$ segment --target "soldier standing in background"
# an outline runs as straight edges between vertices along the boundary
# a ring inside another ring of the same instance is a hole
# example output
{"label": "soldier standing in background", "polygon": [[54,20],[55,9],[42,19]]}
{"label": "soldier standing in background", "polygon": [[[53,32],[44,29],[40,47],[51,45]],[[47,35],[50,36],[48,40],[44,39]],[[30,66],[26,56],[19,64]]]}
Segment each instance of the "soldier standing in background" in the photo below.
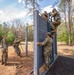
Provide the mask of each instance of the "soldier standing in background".
{"label": "soldier standing in background", "polygon": [[49,69],[50,63],[50,57],[52,50],[52,43],[53,43],[50,32],[47,32],[46,35],[46,39],[42,42],[37,42],[37,45],[42,46],[44,46],[44,53],[43,51],[45,63],[43,66],[44,69],[47,70]]}
{"label": "soldier standing in background", "polygon": [[51,11],[53,12],[50,12],[50,16],[52,17],[52,21],[50,23],[51,27],[51,31],[52,35],[56,32],[57,27],[61,24],[61,18],[59,13],[55,8]]}
{"label": "soldier standing in background", "polygon": [[19,47],[19,45],[21,41],[22,40],[20,40],[17,38],[16,37],[13,43],[13,46],[15,50],[15,51],[17,54],[17,55],[21,57],[21,51]]}
{"label": "soldier standing in background", "polygon": [[3,39],[1,40],[2,52],[2,66],[4,64],[5,66],[8,58],[8,45],[5,34],[3,37],[2,35]]}

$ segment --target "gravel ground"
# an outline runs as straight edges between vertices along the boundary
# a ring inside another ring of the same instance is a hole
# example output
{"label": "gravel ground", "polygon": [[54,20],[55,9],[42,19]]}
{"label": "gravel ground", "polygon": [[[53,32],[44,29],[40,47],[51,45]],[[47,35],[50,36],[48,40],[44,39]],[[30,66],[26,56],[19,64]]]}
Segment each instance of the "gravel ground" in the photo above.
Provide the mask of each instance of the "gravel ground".
{"label": "gravel ground", "polygon": [[61,56],[59,56],[52,66],[49,70],[46,75],[74,75],[74,58],[65,57]]}

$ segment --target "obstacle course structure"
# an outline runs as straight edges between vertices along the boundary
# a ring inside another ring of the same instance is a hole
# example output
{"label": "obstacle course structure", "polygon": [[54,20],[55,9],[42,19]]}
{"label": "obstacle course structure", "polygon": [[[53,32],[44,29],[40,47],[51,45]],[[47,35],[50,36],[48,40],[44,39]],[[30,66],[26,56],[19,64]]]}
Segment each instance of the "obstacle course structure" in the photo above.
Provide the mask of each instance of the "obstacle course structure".
{"label": "obstacle course structure", "polygon": [[26,47],[25,48],[26,56],[28,56],[28,33],[29,29],[27,28],[32,27],[34,26],[32,25],[27,25],[25,29],[25,34],[26,38],[25,36]]}
{"label": "obstacle course structure", "polygon": [[[40,16],[38,10],[35,10],[34,13],[34,75],[39,75],[39,69],[43,66],[44,62],[43,52],[43,48],[39,46],[38,47],[36,43],[39,41],[41,42],[44,41],[45,37],[45,35],[46,33],[51,31],[50,28],[50,24],[49,20],[48,22]],[[56,33],[55,36],[53,39],[53,43],[52,47],[53,45],[51,56],[50,55],[51,59],[51,63],[50,61],[51,65],[55,60],[55,59],[57,56],[57,46]],[[28,27],[30,26],[27,26],[26,29],[26,39],[25,37],[26,41],[26,55],[28,55]],[[43,73],[43,75],[44,75],[44,74]]]}
{"label": "obstacle course structure", "polygon": [[[46,21],[40,16],[38,11],[36,10],[35,9],[34,16],[34,75],[39,75],[39,71],[40,67],[44,64],[43,54],[43,50],[42,47],[37,46],[36,42],[40,41],[41,43],[45,38],[45,36],[46,32],[50,31],[50,23],[49,23]],[[53,63],[57,55],[57,48],[56,37],[56,33],[55,36],[53,39],[53,46],[52,53],[50,57],[51,57],[51,65]]]}

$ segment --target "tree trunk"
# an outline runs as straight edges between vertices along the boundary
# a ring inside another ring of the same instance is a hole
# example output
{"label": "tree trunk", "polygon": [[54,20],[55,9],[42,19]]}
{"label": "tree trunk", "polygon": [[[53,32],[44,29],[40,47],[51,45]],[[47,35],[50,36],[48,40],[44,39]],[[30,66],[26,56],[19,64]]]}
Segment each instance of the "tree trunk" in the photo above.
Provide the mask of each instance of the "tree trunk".
{"label": "tree trunk", "polygon": [[64,11],[65,19],[64,17],[65,21],[65,25],[67,28],[66,19],[66,3],[64,3]]}
{"label": "tree trunk", "polygon": [[71,35],[71,30],[72,26],[71,23],[72,25],[71,20],[71,0],[68,0],[68,10],[69,8],[68,13],[68,18],[69,30],[69,46],[73,45],[72,44]]}

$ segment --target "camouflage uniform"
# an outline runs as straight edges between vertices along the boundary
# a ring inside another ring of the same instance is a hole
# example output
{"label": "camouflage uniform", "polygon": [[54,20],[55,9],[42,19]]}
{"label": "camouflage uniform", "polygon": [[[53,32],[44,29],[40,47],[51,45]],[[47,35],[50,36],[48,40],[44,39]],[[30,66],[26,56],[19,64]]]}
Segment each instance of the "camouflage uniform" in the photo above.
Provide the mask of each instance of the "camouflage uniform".
{"label": "camouflage uniform", "polygon": [[19,40],[16,38],[13,44],[13,46],[15,50],[15,51],[19,57],[20,55],[21,57],[21,51],[19,47],[19,42],[20,44],[21,40]]}
{"label": "camouflage uniform", "polygon": [[44,66],[49,67],[50,63],[50,55],[52,51],[52,44],[53,42],[51,37],[46,38],[42,43],[41,41],[39,45],[42,46],[44,46],[44,53],[43,51],[45,63]]}
{"label": "camouflage uniform", "polygon": [[[6,64],[6,62],[8,58],[8,45],[7,40],[3,38],[1,42],[2,48],[2,64]],[[4,53],[5,55],[4,59],[5,58],[7,59],[3,60]],[[4,63],[4,61],[5,61],[5,62]]]}
{"label": "camouflage uniform", "polygon": [[[54,8],[50,14],[53,19],[51,23],[50,22],[51,26],[52,31],[53,30],[57,28],[61,23],[61,18],[59,12]],[[54,20],[54,21],[53,22],[53,20]]]}

